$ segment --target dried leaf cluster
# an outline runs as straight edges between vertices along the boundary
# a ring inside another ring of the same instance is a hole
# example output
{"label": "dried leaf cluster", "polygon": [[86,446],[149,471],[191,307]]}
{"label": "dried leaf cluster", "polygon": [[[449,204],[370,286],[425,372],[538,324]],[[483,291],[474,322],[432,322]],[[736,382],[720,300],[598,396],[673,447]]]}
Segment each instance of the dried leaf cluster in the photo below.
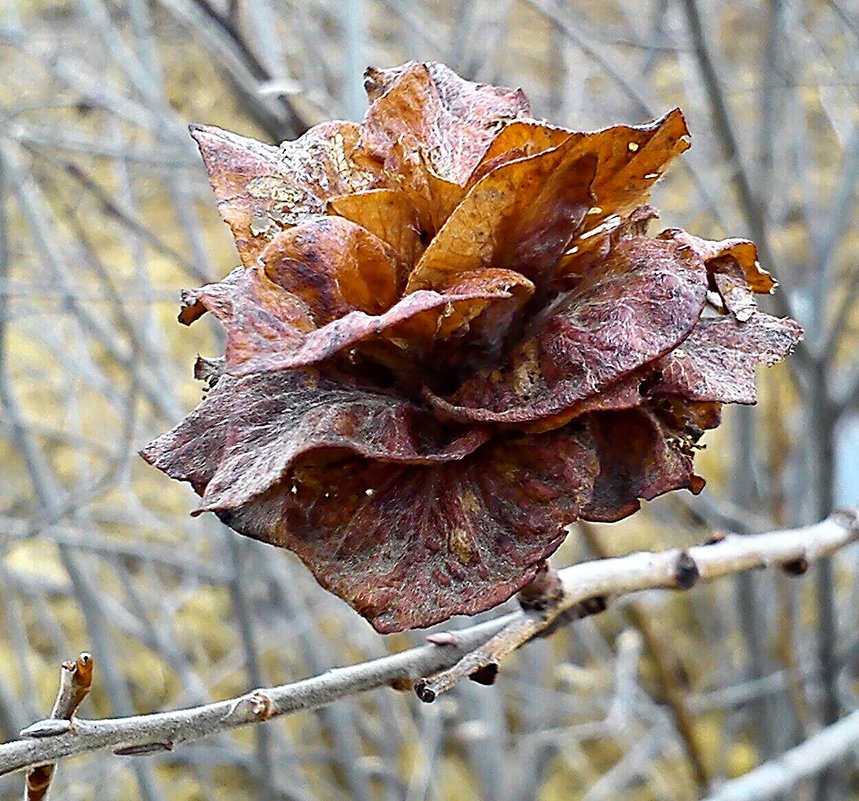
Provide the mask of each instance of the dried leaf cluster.
{"label": "dried leaf cluster", "polygon": [[653,184],[690,144],[683,115],[676,109],[650,124],[583,133],[533,120],[523,92],[467,82],[441,64],[410,63],[396,69],[368,71],[365,84],[371,104],[362,123],[328,122],[277,148],[206,126],[193,128],[223,217],[232,229],[242,263],[225,280],[186,293],[180,320],[188,324],[209,310],[228,332],[225,360],[199,360],[196,373],[213,386],[207,397],[182,423],[147,446],[142,455],[173,478],[190,482],[203,499],[196,513],[212,511],[237,532],[295,551],[325,587],[345,599],[382,633],[420,626],[495,606],[528,583],[565,536],[564,526],[577,519],[611,522],[632,514],[644,500],[684,486],[697,493],[705,482],[692,471],[695,446],[704,431],[718,425],[721,403],[755,403],[754,368],[783,359],[802,334],[798,324],[759,312],[753,296],[775,287],[750,241],[712,242],[672,228],[651,239],[644,231],[657,212],[646,204]]}

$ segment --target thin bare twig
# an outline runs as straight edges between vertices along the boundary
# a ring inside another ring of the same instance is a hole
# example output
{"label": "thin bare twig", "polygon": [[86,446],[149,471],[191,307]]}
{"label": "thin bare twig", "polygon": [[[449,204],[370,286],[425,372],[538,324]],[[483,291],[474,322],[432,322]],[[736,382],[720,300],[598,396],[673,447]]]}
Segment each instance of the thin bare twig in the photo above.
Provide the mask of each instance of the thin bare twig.
{"label": "thin bare twig", "polygon": [[[597,601],[601,606],[611,597],[650,588],[689,589],[700,578],[710,579],[774,563],[789,564],[797,561],[805,566],[826,554],[819,552],[812,557],[799,537],[793,540],[792,556],[779,558],[762,550],[745,548],[741,537],[732,537],[735,550],[731,559],[724,560],[721,546],[716,561],[711,560],[714,548],[711,544],[688,550],[671,551],[660,554],[645,553],[621,558],[624,564],[631,562],[628,574],[614,572],[615,558],[584,563],[588,568],[580,578],[579,573],[583,565],[568,567],[560,576],[562,583],[560,593],[544,608],[523,611],[523,618],[517,618],[496,634],[473,654],[469,654],[442,674],[416,684],[416,691],[423,701],[432,701],[440,693],[449,689],[460,679],[485,670],[497,670],[500,660],[527,641],[553,625],[558,617],[586,602]],[[765,541],[782,553],[785,531],[775,535],[765,533],[754,538],[759,544]],[[635,558],[645,558],[644,564],[635,564]],[[601,568],[607,568],[609,575],[601,576]],[[771,543],[764,539],[774,536],[777,540]]]}
{"label": "thin bare twig", "polygon": [[[14,741],[0,746],[0,775],[69,756],[108,749],[128,754],[172,749],[175,745],[229,729],[304,710],[320,708],[348,696],[395,683],[399,686],[453,665],[505,629],[518,627],[530,613],[522,611],[457,631],[441,645],[430,644],[360,664],[339,668],[290,684],[251,692],[236,698],[184,710],[105,720],[77,720],[73,731]],[[555,615],[545,615],[547,624],[586,599],[614,597],[646,589],[690,587],[693,576],[705,581],[757,567],[780,565],[793,569],[829,555],[859,537],[859,510],[837,514],[817,524],[804,528],[747,536],[731,536],[715,544],[658,553],[643,552],[624,557],[582,563],[558,571],[564,594],[554,606]]]}
{"label": "thin bare twig", "polygon": [[[648,652],[653,660],[657,680],[671,711],[675,726],[684,744],[693,776],[700,792],[705,792],[710,786],[710,776],[703,749],[696,735],[693,716],[689,711],[684,690],[672,657],[659,635],[657,627],[644,606],[636,602],[632,602],[624,609],[631,622],[640,632]],[[588,524],[580,524],[579,529],[584,535],[593,553],[601,558],[609,558],[609,553],[595,531],[594,527]]]}
{"label": "thin bare twig", "polygon": [[854,711],[836,723],[823,729],[804,742],[736,779],[728,781],[703,801],[764,801],[775,798],[795,787],[798,782],[815,776],[845,757],[859,745],[859,711]]}
{"label": "thin bare twig", "polygon": [[[75,660],[63,662],[61,666],[59,691],[48,720],[70,722],[77,709],[88,694],[91,687],[94,667],[92,656],[84,651]],[[46,797],[52,780],[56,765],[52,762],[31,768],[27,773],[25,781],[26,801],[40,801]]]}

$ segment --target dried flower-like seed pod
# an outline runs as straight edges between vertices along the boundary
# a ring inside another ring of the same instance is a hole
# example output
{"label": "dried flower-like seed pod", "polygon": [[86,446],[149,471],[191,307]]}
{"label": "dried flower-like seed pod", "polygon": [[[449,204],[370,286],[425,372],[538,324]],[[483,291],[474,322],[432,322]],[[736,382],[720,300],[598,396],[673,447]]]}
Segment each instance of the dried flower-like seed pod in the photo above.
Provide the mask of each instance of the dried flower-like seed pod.
{"label": "dried flower-like seed pod", "polygon": [[394,70],[369,70],[366,85],[372,103],[362,123],[328,122],[277,148],[205,126],[194,129],[222,215],[233,231],[242,265],[222,281],[184,294],[181,320],[187,324],[209,310],[228,332],[224,366],[208,376],[210,394],[184,421],[144,449],[143,457],[176,479],[188,481],[203,498],[197,512],[212,511],[239,533],[295,551],[324,586],[348,602],[382,633],[432,624],[458,613],[474,613],[501,603],[530,581],[576,519],[611,521],[632,514],[644,500],[678,488],[702,489],[692,465],[695,444],[705,430],[718,425],[720,403],[755,403],[754,368],[785,358],[802,334],[798,324],[758,312],[753,293],[771,291],[775,282],[759,266],[754,245],[744,240],[706,241],[672,228],[651,239],[644,232],[656,212],[647,203],[653,184],[690,143],[683,115],[676,109],[650,124],[582,133],[532,120],[523,92],[466,82],[442,64],[409,63]]}

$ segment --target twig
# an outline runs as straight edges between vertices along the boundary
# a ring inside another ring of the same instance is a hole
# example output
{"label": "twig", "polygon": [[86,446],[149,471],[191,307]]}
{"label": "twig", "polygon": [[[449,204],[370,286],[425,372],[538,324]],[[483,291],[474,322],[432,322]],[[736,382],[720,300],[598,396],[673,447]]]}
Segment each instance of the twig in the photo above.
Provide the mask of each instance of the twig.
{"label": "twig", "polygon": [[854,711],[836,723],[823,729],[799,745],[736,779],[727,782],[703,801],[762,801],[775,798],[795,787],[799,781],[813,777],[845,757],[859,745],[859,711]]}
{"label": "twig", "polygon": [[[72,716],[91,689],[94,661],[90,654],[84,652],[79,654],[76,660],[63,662],[61,666],[59,690],[49,720],[64,722],[70,729]],[[25,801],[39,801],[46,798],[56,766],[54,762],[31,767],[27,773],[25,781]]]}
{"label": "twig", "polygon": [[[730,558],[725,559],[725,550],[720,542],[718,557],[712,560],[712,545],[660,554],[644,553],[616,559],[599,560],[570,567],[558,574],[563,584],[560,594],[546,609],[527,610],[474,653],[469,654],[442,674],[416,684],[415,689],[420,699],[430,703],[439,694],[448,690],[461,678],[486,670],[497,671],[501,659],[554,623],[557,617],[585,602],[595,600],[605,603],[608,598],[650,588],[688,589],[701,578],[705,580],[775,563],[789,567],[796,563],[807,564],[827,554],[825,550],[811,552],[812,545],[803,543],[797,532],[808,532],[816,527],[796,530],[790,537],[787,532],[754,536],[758,547],[746,548],[748,538],[731,537]],[[618,561],[629,571],[615,572]],[[786,549],[785,537],[793,544]],[[853,531],[851,538],[859,535],[859,531]],[[855,529],[855,521],[847,527]]]}
{"label": "twig", "polygon": [[[693,716],[689,711],[684,690],[672,657],[659,635],[658,630],[646,608],[641,603],[631,602],[625,609],[628,618],[641,634],[645,645],[653,661],[657,680],[671,711],[676,729],[684,744],[692,773],[700,793],[706,792],[710,785],[710,775],[707,766],[704,751],[696,735]],[[610,556],[592,525],[580,524],[579,529],[585,537],[593,553],[602,558]]]}
{"label": "twig", "polygon": [[555,618],[556,614],[546,614],[529,610],[511,622],[478,648],[470,652],[452,666],[429,679],[422,679],[415,683],[415,692],[420,699],[427,703],[433,702],[439,695],[452,689],[462,678],[471,677],[480,683],[491,684],[503,659],[515,650],[538,635]]}
{"label": "twig", "polygon": [[[119,749],[124,753],[141,753],[157,747],[168,750],[185,741],[302,710],[319,708],[351,695],[394,684],[400,686],[453,665],[507,627],[520,625],[529,613],[519,612],[454,632],[442,645],[431,644],[352,666],[333,669],[324,674],[279,687],[255,691],[233,699],[182,710],[123,718],[99,720],[77,720],[73,731],[34,739],[27,738],[0,745],[0,776],[68,756],[108,749]],[[715,544],[658,553],[646,552],[574,565],[558,572],[564,594],[554,608],[557,616],[589,598],[612,597],[647,589],[688,587],[695,571],[701,580],[709,580],[756,567],[802,565],[831,554],[859,537],[859,511],[837,513],[810,527],[748,536],[730,536]]]}
{"label": "twig", "polygon": [[[524,610],[523,616],[514,620],[481,646],[468,654],[450,668],[429,679],[423,679],[416,683],[414,688],[417,695],[423,702],[432,703],[438,695],[451,689],[465,676],[481,684],[493,684],[503,658],[552,626],[567,610],[558,608],[564,596],[564,588],[559,575],[544,562],[532,581],[520,592],[518,598]],[[449,641],[443,635],[430,640],[440,645]],[[598,601],[592,611],[604,611],[605,605]]]}

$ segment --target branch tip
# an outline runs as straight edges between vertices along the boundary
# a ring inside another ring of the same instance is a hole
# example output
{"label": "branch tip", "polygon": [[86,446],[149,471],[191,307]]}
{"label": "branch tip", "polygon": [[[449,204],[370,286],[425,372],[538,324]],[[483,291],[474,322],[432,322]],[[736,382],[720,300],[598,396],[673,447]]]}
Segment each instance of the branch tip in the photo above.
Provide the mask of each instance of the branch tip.
{"label": "branch tip", "polygon": [[431,703],[436,700],[437,694],[432,688],[428,686],[429,682],[425,679],[421,679],[414,683],[414,690],[418,698],[425,703]]}
{"label": "branch tip", "polygon": [[[61,663],[59,689],[49,718],[38,722],[20,732],[21,737],[36,739],[56,736],[73,731],[72,719],[79,705],[88,694],[92,684],[94,661],[92,655],[87,652],[81,652],[75,660],[68,660]],[[56,767],[55,763],[48,762],[29,768],[25,778],[25,801],[42,801],[47,796]]]}
{"label": "branch tip", "polygon": [[855,530],[859,529],[859,507],[846,507],[835,509],[830,517],[840,525],[849,530]]}

